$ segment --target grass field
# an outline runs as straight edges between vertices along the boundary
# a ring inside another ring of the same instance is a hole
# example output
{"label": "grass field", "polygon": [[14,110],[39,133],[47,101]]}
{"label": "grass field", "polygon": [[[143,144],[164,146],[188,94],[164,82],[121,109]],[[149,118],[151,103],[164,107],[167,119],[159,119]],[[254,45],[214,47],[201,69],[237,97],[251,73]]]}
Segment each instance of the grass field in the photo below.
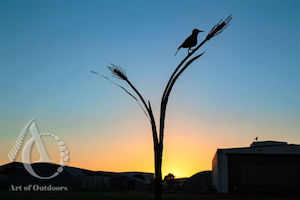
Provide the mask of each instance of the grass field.
{"label": "grass field", "polygon": [[[124,191],[113,192],[111,191],[95,191],[61,192],[20,192],[0,191],[0,200],[25,200],[29,199],[54,200],[62,200],[66,199],[79,200],[132,200],[153,200],[153,194],[148,192]],[[300,199],[300,197],[294,196],[288,197],[284,196],[256,195],[225,195],[214,193],[193,194],[181,193],[164,193],[163,199],[168,200],[283,200],[294,199],[292,200]]]}

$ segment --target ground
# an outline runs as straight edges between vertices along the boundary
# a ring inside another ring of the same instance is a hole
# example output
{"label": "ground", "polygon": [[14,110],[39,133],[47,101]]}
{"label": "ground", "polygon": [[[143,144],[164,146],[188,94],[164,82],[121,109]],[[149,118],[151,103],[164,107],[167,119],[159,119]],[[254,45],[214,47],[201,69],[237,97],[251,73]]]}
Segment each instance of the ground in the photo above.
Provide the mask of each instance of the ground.
{"label": "ground", "polygon": [[[91,191],[57,192],[18,192],[0,191],[0,200],[11,200],[9,199],[17,200],[33,199],[52,200],[61,200],[65,199],[80,200],[149,200],[153,199],[153,193],[144,192],[114,191]],[[300,199],[299,196],[291,196],[291,197],[271,195],[225,195],[214,193],[200,193],[196,194],[176,193],[164,193],[163,198],[165,200],[286,200],[290,199],[293,200]]]}

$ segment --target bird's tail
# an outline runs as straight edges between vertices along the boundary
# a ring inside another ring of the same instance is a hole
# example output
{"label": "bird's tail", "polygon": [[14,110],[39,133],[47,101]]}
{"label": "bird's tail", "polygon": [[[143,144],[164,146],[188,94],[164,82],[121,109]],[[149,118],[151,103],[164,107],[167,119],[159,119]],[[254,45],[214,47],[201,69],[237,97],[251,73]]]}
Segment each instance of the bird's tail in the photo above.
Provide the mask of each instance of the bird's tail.
{"label": "bird's tail", "polygon": [[179,47],[174,55],[176,56],[180,48]]}

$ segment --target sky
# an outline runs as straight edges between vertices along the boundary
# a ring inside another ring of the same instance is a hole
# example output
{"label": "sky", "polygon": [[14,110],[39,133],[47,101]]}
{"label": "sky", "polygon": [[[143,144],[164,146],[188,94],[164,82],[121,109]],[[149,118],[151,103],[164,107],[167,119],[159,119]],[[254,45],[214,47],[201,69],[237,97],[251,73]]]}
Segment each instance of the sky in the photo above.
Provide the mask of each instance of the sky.
{"label": "sky", "polygon": [[[68,1],[48,0],[30,1],[0,0],[0,165],[10,162],[7,156],[21,129],[30,119],[35,118],[41,132],[50,132],[60,137],[68,147],[70,154],[70,161],[67,165],[94,170],[111,171],[135,171],[154,172],[152,133],[149,122],[135,101],[120,89],[104,79],[91,73],[91,70],[110,76],[106,66],[112,63],[122,66],[126,71],[128,77],[152,105],[156,117],[158,116],[161,95],[171,73],[188,52],[184,49],[174,56],[177,48],[191,32],[195,28],[206,31],[198,35],[198,41],[203,40],[208,32],[219,20],[232,14],[233,18],[231,24],[225,31],[208,42],[198,51],[206,53],[188,68],[176,83],[170,97],[167,111],[163,160],[163,174],[172,173],[177,177],[187,177],[204,170],[211,170],[212,158],[218,148],[248,147],[257,136],[261,140],[274,140],[300,144],[300,2],[288,0],[276,1],[182,1]],[[46,148],[54,160],[59,161],[58,146],[49,138],[43,138]],[[34,148],[32,161],[38,160],[38,153]],[[114,80],[120,84],[127,86],[123,81]]]}

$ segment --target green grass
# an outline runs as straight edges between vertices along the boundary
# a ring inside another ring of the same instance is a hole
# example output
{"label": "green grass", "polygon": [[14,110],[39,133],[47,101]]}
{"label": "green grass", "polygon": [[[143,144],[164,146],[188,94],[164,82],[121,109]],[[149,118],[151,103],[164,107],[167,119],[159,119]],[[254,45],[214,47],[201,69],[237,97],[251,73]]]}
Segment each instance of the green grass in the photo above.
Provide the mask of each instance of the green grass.
{"label": "green grass", "polygon": [[[20,200],[30,199],[53,200],[65,200],[63,199],[81,200],[85,199],[90,200],[153,200],[153,193],[146,192],[128,191],[81,191],[59,192],[20,192],[0,191],[0,199],[3,200],[7,199]],[[163,200],[277,200],[300,199],[299,196],[289,197],[284,196],[268,195],[225,195],[214,193],[200,193],[196,194],[190,193],[163,193]]]}

